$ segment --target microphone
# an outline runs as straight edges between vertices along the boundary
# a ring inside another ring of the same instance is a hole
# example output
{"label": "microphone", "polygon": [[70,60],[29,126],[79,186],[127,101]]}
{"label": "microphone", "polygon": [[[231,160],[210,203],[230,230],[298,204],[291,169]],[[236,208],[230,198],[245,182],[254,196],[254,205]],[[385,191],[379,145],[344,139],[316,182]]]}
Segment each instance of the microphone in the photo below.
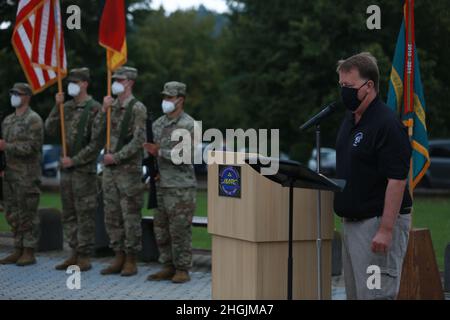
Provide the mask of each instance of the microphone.
{"label": "microphone", "polygon": [[315,125],[320,124],[321,121],[331,115],[337,109],[337,105],[336,102],[332,102],[332,103],[328,105],[322,110],[306,122],[299,129],[303,131]]}

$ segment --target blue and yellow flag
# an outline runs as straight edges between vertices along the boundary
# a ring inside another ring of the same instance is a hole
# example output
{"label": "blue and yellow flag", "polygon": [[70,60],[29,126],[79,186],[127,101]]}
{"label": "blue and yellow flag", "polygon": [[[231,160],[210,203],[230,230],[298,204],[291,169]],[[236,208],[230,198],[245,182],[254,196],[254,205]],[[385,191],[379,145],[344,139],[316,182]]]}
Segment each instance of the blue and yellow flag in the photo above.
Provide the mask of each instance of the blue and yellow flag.
{"label": "blue and yellow flag", "polygon": [[416,51],[414,28],[414,0],[405,0],[404,7],[404,16],[397,42],[391,74],[389,88],[387,104],[395,111],[399,114],[403,122],[408,128],[413,150],[411,162],[411,169],[409,177],[409,189],[411,194],[428,169],[430,162],[428,147],[428,142],[426,120],[426,108],[421,79],[418,55]]}

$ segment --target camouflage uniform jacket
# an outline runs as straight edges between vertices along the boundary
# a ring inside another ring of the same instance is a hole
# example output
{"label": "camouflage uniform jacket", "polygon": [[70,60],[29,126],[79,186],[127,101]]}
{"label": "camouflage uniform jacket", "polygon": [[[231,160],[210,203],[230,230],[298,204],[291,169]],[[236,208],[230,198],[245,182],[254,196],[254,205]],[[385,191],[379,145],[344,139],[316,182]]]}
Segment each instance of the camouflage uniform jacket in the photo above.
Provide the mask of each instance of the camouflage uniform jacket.
{"label": "camouflage uniform jacket", "polygon": [[[76,170],[83,172],[96,172],[96,161],[99,153],[102,147],[101,128],[102,115],[100,111],[101,107],[100,103],[96,101],[89,96],[88,99],[78,104],[73,100],[67,101],[64,105],[64,113],[67,151],[67,155],[72,158]],[[61,133],[59,108],[55,105],[45,122],[45,128],[48,135],[54,137],[59,137]],[[88,115],[81,142],[78,152],[75,151],[78,138],[79,123],[88,104],[91,108]]]}
{"label": "camouflage uniform jacket", "polygon": [[[111,152],[119,167],[121,167],[131,172],[142,172],[142,162],[144,153],[143,149],[143,145],[146,139],[146,128],[147,110],[144,104],[139,101],[138,102],[132,94],[121,104],[119,100],[117,99],[113,102],[111,116]],[[122,125],[126,111],[132,101],[136,101],[133,106],[127,134],[124,140],[122,147],[120,149],[119,142]],[[104,112],[103,123],[103,128],[106,128],[106,115]]]}
{"label": "camouflage uniform jacket", "polygon": [[24,178],[30,181],[35,180],[39,180],[41,176],[41,159],[42,147],[44,136],[43,122],[40,116],[29,107],[24,114],[20,115],[12,114],[6,117],[2,125],[2,136],[6,143],[5,155],[6,161],[5,178],[12,180],[20,179]]}
{"label": "camouflage uniform jacket", "polygon": [[[166,188],[188,188],[197,186],[197,185],[193,164],[194,152],[197,147],[197,142],[194,141],[194,132],[195,120],[187,114],[184,111],[179,117],[172,119],[165,115],[156,120],[153,125],[154,142],[160,145],[160,152],[158,160],[160,175],[159,187]],[[180,144],[180,141],[171,141],[172,133],[178,129],[182,129],[187,130],[190,134],[191,162],[178,165],[172,161],[171,153],[178,144]]]}

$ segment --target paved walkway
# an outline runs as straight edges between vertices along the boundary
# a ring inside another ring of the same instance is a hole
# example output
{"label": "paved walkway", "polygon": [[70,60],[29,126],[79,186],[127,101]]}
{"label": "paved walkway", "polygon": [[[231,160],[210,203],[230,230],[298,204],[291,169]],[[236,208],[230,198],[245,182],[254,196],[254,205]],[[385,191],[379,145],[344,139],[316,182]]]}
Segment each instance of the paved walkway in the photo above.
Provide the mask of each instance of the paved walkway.
{"label": "paved walkway", "polygon": [[[70,275],[62,271],[57,271],[53,268],[66,256],[67,252],[37,253],[38,264],[27,267],[18,267],[14,265],[0,266],[0,300],[18,299],[23,300],[130,300],[211,300],[211,262],[210,255],[200,254],[194,256],[194,264],[191,275],[192,281],[181,285],[173,284],[169,281],[155,282],[145,281],[148,275],[159,270],[161,265],[154,263],[140,263],[138,276],[124,278],[119,275],[107,276],[101,276],[99,272],[108,262],[110,258],[97,258],[93,260],[93,269],[81,274],[81,290],[69,290],[66,284]],[[0,236],[0,256],[6,255],[12,248],[12,239]],[[333,286],[333,299],[345,299],[345,292],[343,286]],[[333,278],[334,284],[341,285],[342,281],[338,278]]]}

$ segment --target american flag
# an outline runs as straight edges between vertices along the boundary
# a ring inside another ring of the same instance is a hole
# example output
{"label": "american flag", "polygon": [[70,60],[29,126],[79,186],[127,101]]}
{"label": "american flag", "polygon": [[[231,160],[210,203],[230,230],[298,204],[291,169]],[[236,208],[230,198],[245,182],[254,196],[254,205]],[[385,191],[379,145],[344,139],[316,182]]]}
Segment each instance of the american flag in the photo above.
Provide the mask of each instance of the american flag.
{"label": "american flag", "polygon": [[[67,66],[62,24],[60,2],[59,0],[20,0],[18,6],[15,25],[12,38],[12,44],[23,69],[27,79],[34,93],[38,93],[58,81],[58,68],[62,76],[66,75]],[[56,53],[59,48],[59,60]]]}

